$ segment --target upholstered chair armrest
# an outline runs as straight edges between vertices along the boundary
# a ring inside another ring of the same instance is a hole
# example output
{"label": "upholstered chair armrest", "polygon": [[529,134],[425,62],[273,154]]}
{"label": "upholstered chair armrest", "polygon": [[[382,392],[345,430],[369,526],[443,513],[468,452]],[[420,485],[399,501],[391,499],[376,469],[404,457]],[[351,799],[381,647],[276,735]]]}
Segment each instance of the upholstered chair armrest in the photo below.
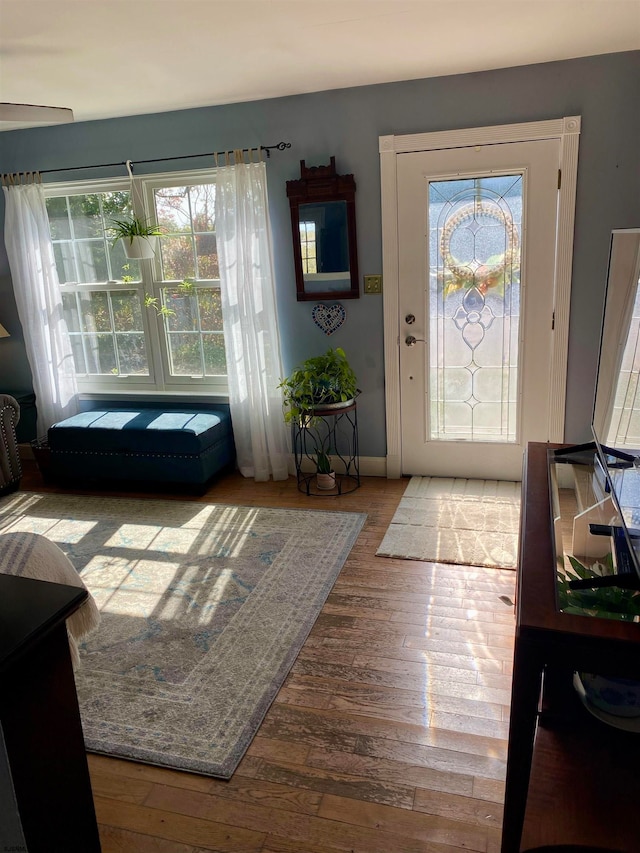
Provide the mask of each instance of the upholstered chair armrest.
{"label": "upholstered chair armrest", "polygon": [[0,394],[0,493],[17,487],[21,476],[21,469],[18,446],[15,429],[20,417],[20,408],[18,403],[12,396],[5,394]]}

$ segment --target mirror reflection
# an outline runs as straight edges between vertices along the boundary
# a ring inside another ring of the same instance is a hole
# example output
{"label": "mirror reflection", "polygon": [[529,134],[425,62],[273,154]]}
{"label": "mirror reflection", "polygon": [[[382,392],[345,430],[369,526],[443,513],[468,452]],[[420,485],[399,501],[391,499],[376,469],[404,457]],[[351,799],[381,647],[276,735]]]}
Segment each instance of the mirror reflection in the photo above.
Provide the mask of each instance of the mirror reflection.
{"label": "mirror reflection", "polygon": [[609,447],[624,448],[640,448],[640,296],[639,292],[640,266],[640,229],[613,231],[611,247],[593,420],[593,431],[600,441]]}
{"label": "mirror reflection", "polygon": [[331,201],[322,203],[305,204],[299,205],[299,224],[303,273],[306,292],[323,290],[340,291],[350,288],[350,281],[346,201]]}
{"label": "mirror reflection", "polygon": [[297,300],[310,300],[359,297],[355,213],[355,183],[353,175],[337,175],[333,156],[329,166],[306,167],[305,160],[301,161],[301,179],[287,182],[287,194],[290,201],[297,296]]}

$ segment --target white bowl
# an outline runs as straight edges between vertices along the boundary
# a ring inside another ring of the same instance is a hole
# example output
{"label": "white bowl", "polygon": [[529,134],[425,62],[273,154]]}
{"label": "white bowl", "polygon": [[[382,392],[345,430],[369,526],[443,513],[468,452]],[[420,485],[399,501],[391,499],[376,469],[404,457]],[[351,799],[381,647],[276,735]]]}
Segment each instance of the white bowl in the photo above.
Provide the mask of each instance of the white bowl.
{"label": "white bowl", "polygon": [[597,708],[613,716],[631,718],[640,716],[640,681],[625,678],[607,677],[598,674],[580,673],[579,677],[584,689],[587,701]]}

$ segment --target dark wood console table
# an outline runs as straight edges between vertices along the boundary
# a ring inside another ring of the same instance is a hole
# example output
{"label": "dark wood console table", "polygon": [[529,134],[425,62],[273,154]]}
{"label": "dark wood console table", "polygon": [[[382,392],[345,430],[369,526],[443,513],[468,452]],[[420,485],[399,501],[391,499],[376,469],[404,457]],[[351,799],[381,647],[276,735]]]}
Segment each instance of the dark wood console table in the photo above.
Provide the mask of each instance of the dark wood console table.
{"label": "dark wood console table", "polygon": [[85,589],[20,577],[0,574],[0,719],[24,837],[29,853],[100,853],[100,845],[65,622],[88,596]]}
{"label": "dark wood console table", "polygon": [[600,846],[608,850],[636,853],[640,848],[638,813],[640,801],[640,734],[620,731],[593,718],[581,704],[571,684],[573,670],[640,679],[640,624],[560,612],[556,603],[556,559],[553,537],[549,474],[549,457],[554,446],[543,444],[529,444],[524,467],[520,554],[516,611],[517,622],[502,849],[502,853],[519,853],[542,845],[565,844]]}

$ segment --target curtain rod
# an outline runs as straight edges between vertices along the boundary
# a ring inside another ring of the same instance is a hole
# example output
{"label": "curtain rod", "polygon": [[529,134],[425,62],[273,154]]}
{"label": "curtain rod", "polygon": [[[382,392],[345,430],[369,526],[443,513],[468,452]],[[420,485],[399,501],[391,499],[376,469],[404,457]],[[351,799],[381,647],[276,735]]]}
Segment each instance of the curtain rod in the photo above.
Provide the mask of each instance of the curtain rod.
{"label": "curtain rod", "polygon": [[[141,164],[167,161],[206,157],[213,157],[233,154],[235,150],[240,150],[244,152],[248,152],[257,149],[247,148],[241,149],[234,149],[227,151],[211,152],[199,154],[181,155],[159,158],[155,158],[133,161],[128,161],[69,167],[62,167],[58,169],[53,169],[39,170],[40,175],[54,172],[71,171],[119,166],[127,166],[128,162],[133,168],[133,163]],[[279,142],[278,144],[269,146],[258,146],[258,150],[265,151],[270,158],[270,151],[275,149],[279,151],[282,151],[291,147],[291,142]]]}

